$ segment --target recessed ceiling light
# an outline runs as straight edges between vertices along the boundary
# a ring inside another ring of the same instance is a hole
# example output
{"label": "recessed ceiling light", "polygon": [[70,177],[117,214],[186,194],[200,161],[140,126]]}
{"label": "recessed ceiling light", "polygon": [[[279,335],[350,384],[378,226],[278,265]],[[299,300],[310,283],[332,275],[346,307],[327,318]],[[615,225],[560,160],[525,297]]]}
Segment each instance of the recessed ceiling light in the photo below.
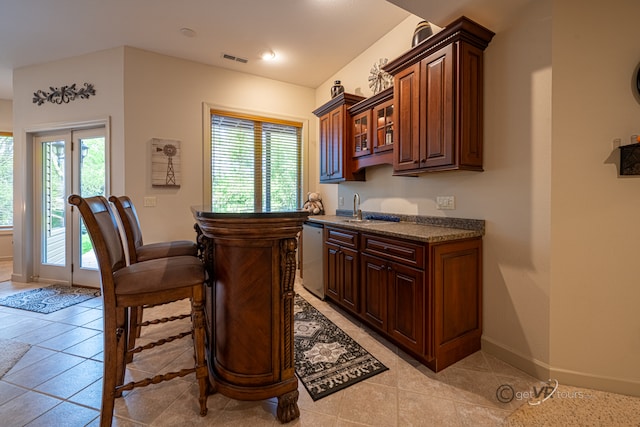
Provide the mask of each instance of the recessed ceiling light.
{"label": "recessed ceiling light", "polygon": [[183,36],[191,38],[195,37],[197,33],[192,29],[184,27],[179,30],[180,32]]}
{"label": "recessed ceiling light", "polygon": [[260,54],[261,59],[268,61],[275,59],[276,55],[274,51],[270,50],[264,50],[266,51],[262,51]]}

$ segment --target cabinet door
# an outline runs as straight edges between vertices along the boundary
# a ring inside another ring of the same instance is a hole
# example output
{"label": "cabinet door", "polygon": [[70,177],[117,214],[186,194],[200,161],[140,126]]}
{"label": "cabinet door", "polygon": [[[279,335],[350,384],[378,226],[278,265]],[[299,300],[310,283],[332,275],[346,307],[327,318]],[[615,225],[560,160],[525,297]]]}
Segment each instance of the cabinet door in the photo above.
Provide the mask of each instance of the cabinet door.
{"label": "cabinet door", "polygon": [[329,171],[328,178],[332,180],[336,179],[340,179],[344,177],[343,148],[344,124],[344,106],[340,106],[329,113],[330,117],[329,126],[329,148],[328,152],[330,159],[328,173]]}
{"label": "cabinet door", "polygon": [[389,263],[388,315],[388,332],[397,342],[418,353],[423,354],[424,332],[424,307],[425,303],[424,294],[424,272],[419,270],[396,263]]}
{"label": "cabinet door", "polygon": [[437,351],[465,340],[476,341],[478,345],[482,330],[482,256],[481,247],[482,243],[480,239],[435,245],[433,249],[434,272],[433,276],[434,284],[434,311],[435,347]]}
{"label": "cabinet door", "polygon": [[395,76],[394,81],[394,98],[396,119],[395,120],[396,140],[394,144],[394,170],[398,171],[411,170],[419,167],[420,153],[420,93],[419,89],[420,79],[420,62],[402,71]]}
{"label": "cabinet door", "polygon": [[388,271],[387,262],[378,258],[363,254],[361,257],[362,265],[362,314],[371,324],[383,330],[386,330],[387,316],[387,285]]}
{"label": "cabinet door", "polygon": [[468,168],[476,168],[482,171],[483,158],[483,50],[465,43],[458,45],[459,69],[457,73],[456,91],[459,99],[459,116],[460,128],[458,129],[460,142],[460,149],[459,158],[460,164]]}
{"label": "cabinet door", "polygon": [[372,124],[373,148],[374,152],[379,152],[391,150],[393,149],[394,137],[394,104],[393,100],[390,100],[373,109],[372,120]]}
{"label": "cabinet door", "polygon": [[320,181],[330,181],[342,179],[344,177],[343,162],[343,150],[342,143],[344,131],[344,106],[340,106],[331,111],[320,118]]}
{"label": "cabinet door", "polygon": [[319,124],[320,126],[319,140],[320,174],[320,181],[329,180],[334,167],[331,165],[332,159],[332,154],[331,150],[332,146],[330,141],[331,135],[331,129],[330,124],[331,114],[329,113],[320,118]]}
{"label": "cabinet door", "polygon": [[359,276],[358,251],[342,247],[328,243],[324,243],[324,260],[325,258],[324,280],[325,294],[348,309],[358,312],[359,306]]}
{"label": "cabinet door", "polygon": [[340,294],[339,290],[341,283],[341,274],[339,264],[339,246],[326,243],[324,245],[324,284],[325,294],[336,301],[340,301]]}
{"label": "cabinet door", "polygon": [[359,308],[358,298],[359,296],[359,282],[358,259],[358,251],[345,248],[340,248],[340,255],[341,271],[342,275],[341,280],[341,303],[347,308],[357,313]]}
{"label": "cabinet door", "polygon": [[358,157],[371,154],[372,153],[371,140],[371,111],[368,110],[353,117],[352,121],[353,125],[352,130],[352,141],[351,148],[352,157]]}
{"label": "cabinet door", "polygon": [[420,157],[420,168],[435,168],[454,164],[454,127],[455,119],[454,114],[453,85],[454,65],[453,45],[449,45],[421,61],[420,66],[421,89],[420,100],[421,104],[420,125],[421,152]]}

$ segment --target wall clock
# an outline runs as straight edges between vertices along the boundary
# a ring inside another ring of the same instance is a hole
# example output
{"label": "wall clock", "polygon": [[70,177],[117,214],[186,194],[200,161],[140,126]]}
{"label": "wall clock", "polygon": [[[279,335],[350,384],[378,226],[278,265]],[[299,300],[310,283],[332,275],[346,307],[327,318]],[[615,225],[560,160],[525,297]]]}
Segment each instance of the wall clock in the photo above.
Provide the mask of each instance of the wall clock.
{"label": "wall clock", "polygon": [[388,62],[388,58],[380,58],[373,66],[370,71],[370,75],[368,79],[370,89],[376,94],[392,86],[393,84],[393,77],[382,69]]}

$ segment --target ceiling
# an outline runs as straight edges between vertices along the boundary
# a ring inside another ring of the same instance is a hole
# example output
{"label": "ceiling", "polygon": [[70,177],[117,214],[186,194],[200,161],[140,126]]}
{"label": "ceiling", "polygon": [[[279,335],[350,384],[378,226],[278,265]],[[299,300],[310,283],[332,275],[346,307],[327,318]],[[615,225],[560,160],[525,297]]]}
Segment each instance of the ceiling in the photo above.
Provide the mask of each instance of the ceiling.
{"label": "ceiling", "polygon": [[[121,46],[128,46],[266,77],[312,88],[316,88],[410,15],[408,10],[441,26],[463,14],[466,8],[475,6],[481,14],[485,9],[483,5],[498,3],[508,9],[525,0],[232,0],[0,0],[0,99],[12,99],[12,75],[14,69],[48,62]],[[260,60],[260,52],[271,49],[276,55],[275,61]],[[244,63],[223,58],[223,53],[246,59]],[[192,38],[183,34],[185,28],[193,31]],[[51,82],[54,87],[68,82]]]}

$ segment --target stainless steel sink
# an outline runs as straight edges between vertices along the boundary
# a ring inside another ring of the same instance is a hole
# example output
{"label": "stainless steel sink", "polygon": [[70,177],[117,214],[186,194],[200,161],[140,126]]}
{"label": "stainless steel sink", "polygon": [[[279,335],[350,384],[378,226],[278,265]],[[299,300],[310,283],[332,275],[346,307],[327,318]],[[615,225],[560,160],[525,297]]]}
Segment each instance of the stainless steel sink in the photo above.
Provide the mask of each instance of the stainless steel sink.
{"label": "stainless steel sink", "polygon": [[341,221],[343,222],[357,224],[373,224],[383,222],[383,221],[372,220],[366,219],[348,219]]}

